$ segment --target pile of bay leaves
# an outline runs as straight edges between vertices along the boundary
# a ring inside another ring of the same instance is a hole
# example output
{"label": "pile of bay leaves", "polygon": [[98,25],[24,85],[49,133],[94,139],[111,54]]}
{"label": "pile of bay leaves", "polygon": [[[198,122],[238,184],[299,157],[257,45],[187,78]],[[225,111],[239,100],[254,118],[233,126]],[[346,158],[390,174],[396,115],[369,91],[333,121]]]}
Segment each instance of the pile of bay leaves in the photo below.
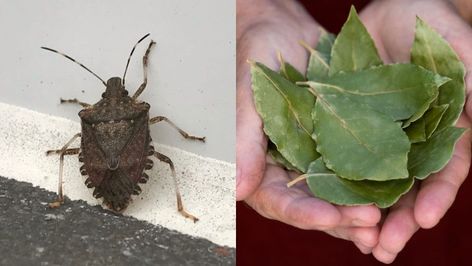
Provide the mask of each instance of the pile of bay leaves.
{"label": "pile of bay leaves", "polygon": [[464,66],[454,51],[442,37],[417,17],[415,38],[411,52],[411,63],[383,64],[372,39],[352,7],[349,17],[337,37],[327,32],[322,33],[315,48],[302,43],[311,54],[305,76],[280,57],[281,68],[278,73],[259,63],[251,62],[252,84],[256,107],[264,123],[264,130],[269,139],[269,152],[274,160],[286,168],[303,174],[292,183],[305,179],[312,193],[317,197],[336,204],[347,205],[374,204],[382,208],[389,207],[411,188],[416,179],[422,180],[443,168],[451,158],[455,144],[466,129],[453,127],[463,108],[465,99]]}

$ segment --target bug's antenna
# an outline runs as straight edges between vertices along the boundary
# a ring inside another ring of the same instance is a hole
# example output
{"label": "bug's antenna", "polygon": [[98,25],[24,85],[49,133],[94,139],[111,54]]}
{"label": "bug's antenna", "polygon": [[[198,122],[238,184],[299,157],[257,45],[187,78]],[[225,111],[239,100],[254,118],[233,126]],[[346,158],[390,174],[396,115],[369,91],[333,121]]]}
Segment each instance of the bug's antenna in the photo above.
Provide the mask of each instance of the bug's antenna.
{"label": "bug's antenna", "polygon": [[43,49],[59,54],[76,63],[85,69],[96,77],[106,86],[106,82],[96,74],[88,68],[86,67],[82,64],[71,57],[63,53],[53,49],[46,47],[40,47]]}
{"label": "bug's antenna", "polygon": [[147,37],[151,34],[149,33],[145,35],[140,39],[138,41],[133,47],[127,61],[126,67],[124,73],[122,80],[123,85],[124,87],[125,82],[125,78],[130,61],[131,58],[134,52],[137,45]]}

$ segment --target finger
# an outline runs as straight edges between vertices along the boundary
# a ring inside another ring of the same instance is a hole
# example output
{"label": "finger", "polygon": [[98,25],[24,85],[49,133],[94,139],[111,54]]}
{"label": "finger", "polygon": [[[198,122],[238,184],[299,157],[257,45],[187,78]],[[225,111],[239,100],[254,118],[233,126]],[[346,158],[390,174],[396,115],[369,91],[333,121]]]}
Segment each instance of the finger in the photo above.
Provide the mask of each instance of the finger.
{"label": "finger", "polygon": [[379,228],[376,226],[372,227],[358,227],[350,228],[351,233],[352,235],[351,239],[356,245],[356,246],[360,247],[361,252],[367,253],[371,253],[373,248],[378,244],[379,238]]}
{"label": "finger", "polygon": [[[267,146],[267,140],[263,132],[263,126],[262,121],[257,112],[253,100],[253,95],[251,87],[250,72],[249,64],[245,63],[248,58],[254,59],[252,54],[258,54],[257,51],[261,48],[256,45],[252,45],[247,36],[251,36],[254,29],[250,29],[243,34],[238,45],[237,84],[237,119],[236,138],[237,142],[236,149],[236,163],[237,167],[236,174],[236,200],[243,200],[253,193],[260,183],[265,169],[265,157]],[[262,57],[258,58],[273,65],[277,63],[269,54],[263,53]]]}
{"label": "finger", "polygon": [[[380,221],[381,217],[381,210],[374,205],[363,205],[359,206],[337,206],[337,208],[340,213],[342,218],[338,226],[347,227],[357,226],[370,227],[377,225]],[[294,186],[303,191],[308,195],[312,195],[310,190],[307,185],[308,184],[300,183]],[[294,172],[288,172],[288,176],[292,180],[300,175]]]}
{"label": "finger", "polygon": [[383,263],[388,264],[392,263],[395,259],[397,255],[397,253],[391,253],[384,249],[383,249],[376,247],[374,249],[373,247],[372,253],[377,260]]}
{"label": "finger", "polygon": [[403,249],[407,242],[419,228],[418,224],[416,222],[413,209],[416,196],[416,188],[413,188],[410,192],[399,200],[390,210],[381,229],[378,245],[373,248],[372,253],[376,259],[384,263],[391,263],[396,257],[399,252]]}
{"label": "finger", "polygon": [[286,193],[287,204],[282,204],[279,209],[275,209],[276,219],[302,229],[319,230],[324,230],[338,226],[340,225],[341,215],[335,207],[324,201],[308,196],[304,196],[294,200],[288,199],[293,196],[294,192]]}
{"label": "finger", "polygon": [[237,109],[237,133],[236,162],[237,166],[236,183],[236,200],[243,200],[255,190],[261,181],[265,168],[265,157],[267,141],[264,136],[262,128],[262,122],[255,110],[252,100],[252,92],[247,89],[240,89],[237,93],[238,108]]}
{"label": "finger", "polygon": [[362,253],[366,255],[372,253],[372,250],[373,248],[368,247],[356,242],[353,242],[356,246],[361,252]]}
{"label": "finger", "polygon": [[286,184],[289,180],[286,172],[279,167],[268,165],[262,182],[256,191],[247,198],[246,202],[261,215],[267,218],[277,220],[294,226],[303,229],[307,229],[324,230],[333,228],[337,226],[341,220],[341,214],[335,206],[306,194],[304,191],[296,188],[287,188]]}
{"label": "finger", "polygon": [[332,236],[346,240],[353,241],[355,245],[359,248],[362,253],[366,254],[370,253],[377,244],[378,243],[379,231],[377,226],[372,227],[341,227],[331,230],[325,231]]}
{"label": "finger", "polygon": [[378,2],[372,2],[360,13],[360,17],[364,25],[371,36],[374,42],[380,57],[384,63],[392,63],[392,60],[387,52],[386,48],[382,40],[381,30],[378,28],[382,26],[377,22],[379,21],[377,8]]}
{"label": "finger", "polygon": [[[285,34],[293,32],[293,29],[283,24],[275,26],[268,22],[264,23],[256,23],[247,27],[243,32],[239,33],[237,49],[237,127],[236,134],[237,138],[236,159],[237,168],[236,181],[236,200],[243,200],[252,194],[261,181],[265,166],[265,156],[267,141],[264,135],[262,122],[256,111],[253,99],[253,94],[251,89],[250,68],[246,61],[249,59],[262,62],[270,68],[276,69],[280,66],[276,56],[276,52],[279,47],[283,47],[282,53],[287,51],[287,57],[297,68],[306,66],[307,60],[306,61],[307,53],[297,42],[304,35],[300,33],[289,34],[288,38]],[[271,34],[266,35],[268,29]],[[312,28],[317,30],[317,26]]]}
{"label": "finger", "polygon": [[443,35],[450,44],[452,48],[456,51],[460,59],[464,64],[466,72],[465,81],[466,88],[467,94],[467,100],[465,108],[466,113],[469,119],[472,118],[472,99],[470,95],[472,91],[472,54],[469,52],[470,48],[470,44],[472,41],[472,31],[469,25],[464,21],[459,18],[455,17],[454,20],[455,24],[452,24],[452,28],[447,28],[446,32]]}
{"label": "finger", "polygon": [[305,191],[303,186],[298,185],[287,189],[286,184],[289,180],[288,173],[279,167],[271,165],[268,165],[262,182],[256,192],[249,196],[246,201],[250,205],[258,212],[262,215],[268,218],[277,220],[304,229],[326,230],[341,226],[351,226],[356,225],[373,226],[377,224],[380,218],[379,210],[375,207],[371,206],[341,207],[337,207],[329,203],[314,197]]}
{"label": "finger", "polygon": [[338,209],[342,215],[342,219],[340,223],[341,226],[358,226],[369,227],[377,225],[380,221],[381,217],[380,209],[373,205],[367,205],[363,206],[339,206]]}
{"label": "finger", "polygon": [[237,119],[236,140],[237,138],[236,157],[237,172],[236,175],[236,200],[243,200],[253,193],[260,183],[265,169],[265,155],[267,147],[267,140],[263,131],[263,124],[261,119],[257,113],[253,100],[253,94],[251,86],[250,66],[245,62],[249,59],[263,62],[270,68],[276,69],[278,63],[275,56],[275,52],[271,53],[267,52],[267,47],[264,47],[264,42],[254,42],[250,40],[259,32],[258,27],[254,26],[246,30],[239,39],[237,50],[238,55],[237,72]]}
{"label": "finger", "polygon": [[[460,186],[467,176],[469,169],[471,158],[471,133],[467,132],[457,143],[452,158],[443,170],[438,173],[431,176],[422,182],[421,189],[418,194],[415,209],[415,219],[422,228],[430,228],[435,226],[444,215],[453,202]],[[458,126],[464,126],[469,123],[464,120],[464,116],[462,116],[458,123]]]}

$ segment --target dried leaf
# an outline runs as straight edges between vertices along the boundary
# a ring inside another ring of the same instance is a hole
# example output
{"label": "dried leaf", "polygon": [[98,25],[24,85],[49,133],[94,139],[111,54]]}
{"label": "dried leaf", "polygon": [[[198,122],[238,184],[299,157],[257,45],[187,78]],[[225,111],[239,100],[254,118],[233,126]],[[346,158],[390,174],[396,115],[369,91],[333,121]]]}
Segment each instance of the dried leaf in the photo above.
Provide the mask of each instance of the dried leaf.
{"label": "dried leaf", "polygon": [[386,208],[392,205],[404,194],[410,190],[414,182],[414,178],[410,178],[397,180],[383,181],[373,181],[369,180],[355,181],[344,179],[339,177],[325,166],[320,157],[310,164],[306,175],[307,179],[307,183],[310,189],[315,196],[322,199],[335,204],[352,206],[357,205],[374,204],[381,208]]}
{"label": "dried leaf", "polygon": [[367,106],[355,102],[339,94],[333,94],[331,87],[324,85],[318,85],[308,89],[318,98],[312,115],[315,127],[312,135],[316,142],[318,152],[322,155],[327,167],[343,178],[354,180],[376,180],[381,181],[408,177],[407,167],[407,154],[410,149],[410,143],[407,136],[398,124],[386,115],[375,111]]}
{"label": "dried leaf", "polygon": [[331,50],[336,36],[323,30],[322,31],[318,40],[318,43],[315,49],[311,48],[308,44],[304,42],[300,42],[302,46],[303,46],[310,52],[310,56],[307,68],[306,75],[308,80],[319,81],[324,79],[328,77],[330,60],[331,58]]}
{"label": "dried leaf", "polygon": [[306,74],[308,80],[319,81],[324,80],[327,76],[328,78],[329,68],[329,64],[322,56],[318,51],[312,48],[307,44],[303,42],[301,42],[302,46],[303,46],[309,51],[310,55],[308,64]]}
{"label": "dried leaf", "polygon": [[465,82],[464,84],[465,69],[463,64],[460,60],[455,52],[445,40],[422,20],[417,17],[416,24],[416,29],[415,38],[411,53],[411,62],[424,67],[434,72],[452,79],[451,81],[441,86],[439,90],[437,105],[449,104],[448,108],[444,114],[438,127],[438,130],[455,125],[456,122],[463,108],[465,100]]}
{"label": "dried leaf", "polygon": [[329,88],[333,94],[342,94],[356,102],[366,104],[375,110],[389,116],[394,120],[402,120],[410,117],[421,108],[426,105],[427,107],[436,98],[438,91],[438,87],[450,79],[439,76],[432,72],[411,64],[394,64],[392,65],[384,65],[354,72],[349,72],[336,74],[321,82],[310,81],[300,84],[307,84],[311,87],[322,86]]}
{"label": "dried leaf", "polygon": [[449,104],[442,104],[444,105],[435,106],[431,107],[428,111],[423,117],[425,120],[426,128],[425,126],[426,132],[426,137],[429,139],[436,130],[443,116],[449,107]]}
{"label": "dried leaf", "polygon": [[330,33],[323,29],[321,29],[321,32],[315,49],[319,52],[320,56],[324,59],[325,62],[330,63],[331,57],[331,53],[332,47],[337,36],[331,33]]}
{"label": "dried leaf", "polygon": [[426,141],[426,127],[425,120],[423,119],[419,119],[413,123],[408,126],[405,130],[406,133],[411,143],[415,143],[422,142]]}
{"label": "dried leaf", "polygon": [[278,53],[278,57],[280,64],[280,69],[279,73],[286,79],[294,83],[306,80],[303,74],[300,73],[294,66],[289,63],[285,61],[280,53]]}
{"label": "dried leaf", "polygon": [[313,129],[313,123],[311,119],[311,113],[314,103],[314,98],[308,91],[298,87],[278,74],[260,63],[251,63],[252,84],[256,108],[264,123],[264,130],[266,134],[277,147],[277,150],[295,167],[305,172],[310,162],[319,157],[319,155],[316,151],[316,145],[311,136]]}
{"label": "dried leaf", "polygon": [[343,71],[355,71],[365,69],[372,66],[380,65],[383,63],[379,56],[374,43],[367,30],[360,20],[354,7],[352,6],[348,19],[343,26],[334,43],[332,48],[329,75]]}
{"label": "dried leaf", "polygon": [[432,173],[435,173],[441,170],[448,162],[451,158],[453,153],[455,144],[467,129],[461,128],[449,127],[437,132],[425,142],[421,143],[412,144],[410,152],[408,156],[408,169],[411,177],[414,177],[418,179],[424,179]]}
{"label": "dried leaf", "polygon": [[[426,139],[431,137],[431,136],[435,131],[440,122],[443,115],[447,109],[449,105],[447,104],[437,106],[433,106],[419,119],[410,124],[405,130],[410,139],[412,143],[425,141]],[[423,135],[422,140],[418,139],[420,133]],[[417,140],[419,141],[412,141],[412,137]],[[421,128],[422,133],[419,132],[420,128]]]}
{"label": "dried leaf", "polygon": [[277,150],[277,148],[274,143],[272,143],[269,139],[268,148],[268,152],[271,156],[271,157],[276,163],[285,168],[293,171],[300,172],[303,170],[298,169],[291,164],[288,160],[284,158],[282,154]]}

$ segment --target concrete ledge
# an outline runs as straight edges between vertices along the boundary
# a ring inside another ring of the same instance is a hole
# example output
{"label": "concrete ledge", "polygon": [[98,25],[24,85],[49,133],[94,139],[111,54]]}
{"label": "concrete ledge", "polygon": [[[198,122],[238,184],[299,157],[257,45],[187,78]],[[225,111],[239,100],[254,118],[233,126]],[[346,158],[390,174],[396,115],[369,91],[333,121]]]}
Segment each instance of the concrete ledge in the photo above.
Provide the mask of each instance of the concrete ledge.
{"label": "concrete ledge", "polygon": [[235,249],[216,245],[208,240],[190,236],[128,216],[122,216],[103,209],[98,206],[91,206],[82,200],[74,201],[67,198],[67,204],[61,208],[55,209],[48,208],[48,202],[56,196],[54,192],[49,192],[37,187],[33,187],[28,183],[0,177],[0,260],[0,265],[112,265],[116,266],[135,265],[235,265]]}
{"label": "concrete ledge", "polygon": [[[142,185],[142,193],[134,199],[124,214],[178,231],[193,236],[206,238],[220,245],[235,247],[236,243],[235,215],[235,165],[230,163],[202,157],[171,147],[155,144],[156,150],[169,156],[174,162],[179,181],[185,207],[191,213],[200,218],[200,222],[194,223],[180,216],[176,209],[175,196],[169,169],[166,164],[156,161],[153,168],[149,173],[150,179],[147,184]],[[45,156],[45,151],[49,149],[57,149],[63,146],[75,133],[80,132],[80,125],[76,122],[43,114],[19,107],[0,103],[0,163],[0,175],[31,183],[35,185],[50,191],[56,191],[59,167],[59,156]],[[92,191],[84,185],[84,179],[80,174],[79,169],[80,165],[76,156],[65,157],[64,174],[64,193],[73,200],[82,199],[92,205],[98,205],[102,202],[93,198]],[[70,146],[79,148],[79,140]]]}

